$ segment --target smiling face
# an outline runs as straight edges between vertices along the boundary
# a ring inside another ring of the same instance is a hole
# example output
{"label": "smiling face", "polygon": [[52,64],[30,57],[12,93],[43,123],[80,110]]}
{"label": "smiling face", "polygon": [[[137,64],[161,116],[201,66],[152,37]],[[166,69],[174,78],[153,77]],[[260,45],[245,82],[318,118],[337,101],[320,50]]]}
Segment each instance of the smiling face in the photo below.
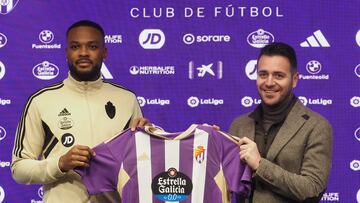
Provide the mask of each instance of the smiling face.
{"label": "smiling face", "polygon": [[67,59],[71,76],[75,79],[79,81],[94,81],[100,77],[100,72],[103,60],[105,59],[107,54],[107,50],[104,45],[104,40],[101,32],[96,29],[92,27],[86,26],[79,26],[71,29],[68,34],[67,41],[67,47],[66,49]]}
{"label": "smiling face", "polygon": [[291,72],[291,66],[289,61],[286,57],[277,55],[271,56],[266,55],[262,55],[258,61],[258,75],[256,83],[258,91],[263,103],[268,106],[273,106],[278,104],[285,100],[291,93],[292,89],[296,87],[298,80],[298,73]]}

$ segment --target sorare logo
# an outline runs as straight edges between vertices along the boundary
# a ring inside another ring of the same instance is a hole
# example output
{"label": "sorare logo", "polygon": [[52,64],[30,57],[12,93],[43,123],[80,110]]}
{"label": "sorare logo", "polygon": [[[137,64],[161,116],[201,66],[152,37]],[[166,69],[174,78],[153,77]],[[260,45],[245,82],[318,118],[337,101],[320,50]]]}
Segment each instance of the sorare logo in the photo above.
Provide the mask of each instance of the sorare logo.
{"label": "sorare logo", "polygon": [[139,44],[145,49],[158,49],[162,48],[165,43],[165,36],[161,29],[145,29],[140,33],[139,38]]}

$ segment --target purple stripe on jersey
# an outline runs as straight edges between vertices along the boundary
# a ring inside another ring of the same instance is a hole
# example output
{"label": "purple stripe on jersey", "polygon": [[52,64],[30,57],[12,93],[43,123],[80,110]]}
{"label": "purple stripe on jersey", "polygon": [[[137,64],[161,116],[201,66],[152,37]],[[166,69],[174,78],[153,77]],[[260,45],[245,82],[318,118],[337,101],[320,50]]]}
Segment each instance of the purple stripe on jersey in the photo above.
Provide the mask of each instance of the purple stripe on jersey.
{"label": "purple stripe on jersey", "polygon": [[127,143],[123,143],[126,144],[118,147],[125,147],[123,158],[127,160],[124,163],[124,169],[128,174],[130,176],[130,180],[129,181],[125,186],[122,193],[123,195],[122,203],[128,203],[139,202],[138,188],[137,169],[137,160],[136,149],[133,147],[136,147],[135,141],[135,137],[134,133],[126,133],[119,136],[131,136],[131,138],[129,138]]}
{"label": "purple stripe on jersey", "polygon": [[[194,140],[194,131],[185,138],[180,141],[180,162],[179,171],[183,173],[188,176],[191,180],[193,179],[192,174],[193,164],[192,159],[193,161],[193,154],[194,144],[193,146]],[[191,195],[189,195],[188,199],[185,200],[180,203],[191,203]]]}
{"label": "purple stripe on jersey", "polygon": [[[151,136],[150,138],[151,148],[152,160],[151,165],[152,175],[152,179],[158,175],[158,174],[162,173],[168,169],[165,169],[165,142],[164,140],[154,136]],[[153,195],[153,203],[162,203],[164,202],[160,200]],[[151,187],[151,186],[152,185],[148,186]]]}

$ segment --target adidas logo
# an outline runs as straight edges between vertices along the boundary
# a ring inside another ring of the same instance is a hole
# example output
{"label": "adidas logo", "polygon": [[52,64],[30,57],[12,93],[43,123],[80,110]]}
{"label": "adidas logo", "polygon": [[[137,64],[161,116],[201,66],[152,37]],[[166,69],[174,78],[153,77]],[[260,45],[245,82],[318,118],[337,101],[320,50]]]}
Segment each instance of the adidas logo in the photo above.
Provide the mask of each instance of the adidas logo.
{"label": "adidas logo", "polygon": [[72,114],[65,108],[57,115],[60,116],[68,116]]}
{"label": "adidas logo", "polygon": [[145,161],[150,160],[149,156],[145,153],[144,153],[138,157],[137,158],[138,161]]}
{"label": "adidas logo", "polygon": [[305,39],[307,40],[301,43],[300,44],[301,47],[330,47],[330,45],[325,37],[320,30],[318,30],[314,32],[313,35],[310,36]]}

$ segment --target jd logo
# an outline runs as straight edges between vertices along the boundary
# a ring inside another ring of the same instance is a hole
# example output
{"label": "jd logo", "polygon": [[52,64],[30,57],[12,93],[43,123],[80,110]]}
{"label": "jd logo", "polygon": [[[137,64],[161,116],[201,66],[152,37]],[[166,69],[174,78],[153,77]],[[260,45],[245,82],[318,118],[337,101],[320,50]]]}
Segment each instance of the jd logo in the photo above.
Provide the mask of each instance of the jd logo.
{"label": "jd logo", "polygon": [[66,147],[69,147],[73,145],[75,140],[73,135],[69,133],[65,133],[64,135],[63,133],[61,140],[62,144]]}
{"label": "jd logo", "polygon": [[114,105],[113,105],[109,100],[105,106],[105,108],[106,112],[110,119],[113,119],[115,115],[116,111],[116,109]]}
{"label": "jd logo", "polygon": [[140,33],[139,38],[139,44],[145,49],[159,49],[164,45],[165,41],[165,36],[163,32],[159,29],[145,29]]}

